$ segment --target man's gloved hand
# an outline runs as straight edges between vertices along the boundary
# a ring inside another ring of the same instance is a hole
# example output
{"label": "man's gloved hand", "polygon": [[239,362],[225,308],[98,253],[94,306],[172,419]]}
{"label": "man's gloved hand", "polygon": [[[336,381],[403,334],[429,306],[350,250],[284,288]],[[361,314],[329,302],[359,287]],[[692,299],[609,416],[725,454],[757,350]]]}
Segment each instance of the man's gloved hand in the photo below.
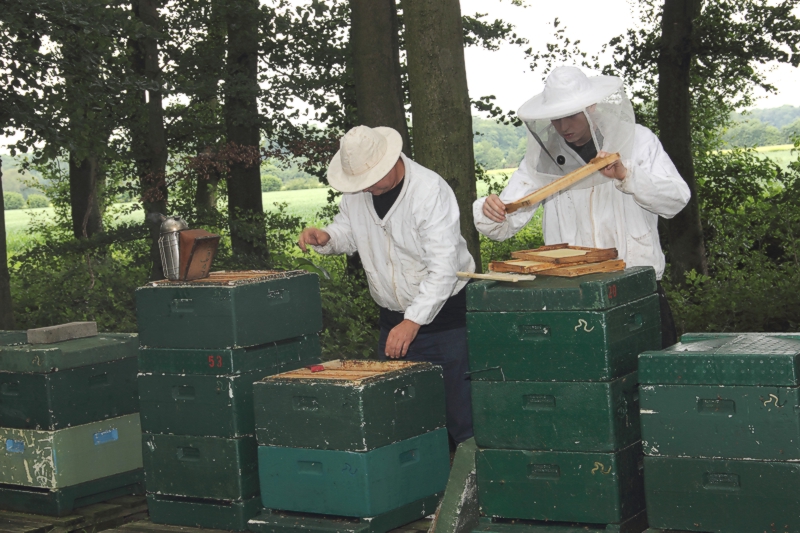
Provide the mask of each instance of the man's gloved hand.
{"label": "man's gloved hand", "polygon": [[405,357],[408,351],[410,345],[417,335],[420,325],[410,320],[406,319],[391,330],[387,338],[385,350],[386,356],[393,359]]}
{"label": "man's gloved hand", "polygon": [[299,236],[297,244],[305,254],[308,252],[307,245],[322,246],[326,245],[330,240],[330,235],[323,230],[316,228],[310,227],[303,230]]}

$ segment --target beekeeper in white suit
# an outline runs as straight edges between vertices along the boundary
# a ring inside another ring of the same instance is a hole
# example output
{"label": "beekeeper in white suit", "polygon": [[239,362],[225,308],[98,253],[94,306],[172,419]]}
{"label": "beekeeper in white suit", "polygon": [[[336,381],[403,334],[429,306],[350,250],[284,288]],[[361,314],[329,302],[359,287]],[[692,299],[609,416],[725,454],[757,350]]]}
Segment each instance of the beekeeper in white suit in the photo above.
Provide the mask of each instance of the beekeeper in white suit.
{"label": "beekeeper in white suit", "polygon": [[[619,152],[621,159],[575,185],[543,200],[543,228],[545,244],[567,243],[571,245],[602,248],[616,248],[627,266],[653,266],[659,281],[664,273],[665,261],[658,234],[658,217],[671,218],[683,209],[690,199],[689,189],[655,135],[646,127],[636,124],[632,106],[624,91],[622,79],[612,76],[587,77],[578,67],[561,66],[553,70],[546,80],[544,90],[522,105],[517,114],[529,131],[526,155],[501,194],[478,199],[473,206],[475,225],[481,233],[494,240],[502,241],[516,234],[530,221],[538,205],[527,207],[510,214],[506,213],[505,204],[520,199],[558,178],[584,165],[594,157]],[[666,346],[676,343],[674,323],[663,289],[659,282],[662,322],[662,343]]]}
{"label": "beekeeper in white suit", "polygon": [[402,154],[402,137],[392,128],[359,126],[347,132],[329,166],[327,176],[331,186],[344,193],[333,222],[324,229],[307,228],[299,235],[298,244],[305,252],[309,244],[320,254],[351,254],[358,251],[368,280],[370,293],[380,308],[380,339],[378,349],[378,358],[403,358],[442,365],[444,371],[448,431],[456,444],[473,436],[466,331],[466,281],[457,279],[457,271],[475,272],[475,263],[460,232],[460,214],[454,193],[444,179],[434,172],[414,162]]}

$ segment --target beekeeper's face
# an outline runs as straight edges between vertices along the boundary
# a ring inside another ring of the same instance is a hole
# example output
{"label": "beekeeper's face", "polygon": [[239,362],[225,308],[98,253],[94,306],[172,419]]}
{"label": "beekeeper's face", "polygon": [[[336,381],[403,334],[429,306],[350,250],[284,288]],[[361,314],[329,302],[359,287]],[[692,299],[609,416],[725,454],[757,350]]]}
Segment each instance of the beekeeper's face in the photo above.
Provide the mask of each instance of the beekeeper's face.
{"label": "beekeeper's face", "polygon": [[573,115],[559,119],[550,121],[558,133],[568,142],[581,147],[592,139],[591,132],[588,120],[582,111]]}

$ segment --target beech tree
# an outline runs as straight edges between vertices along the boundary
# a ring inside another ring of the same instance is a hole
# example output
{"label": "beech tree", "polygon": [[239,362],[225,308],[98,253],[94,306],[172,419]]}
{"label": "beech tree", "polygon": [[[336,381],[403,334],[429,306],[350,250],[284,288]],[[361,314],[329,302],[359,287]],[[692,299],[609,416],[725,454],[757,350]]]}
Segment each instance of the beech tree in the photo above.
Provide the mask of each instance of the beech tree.
{"label": "beech tree", "polygon": [[406,155],[411,156],[411,147],[404,106],[405,99],[401,76],[398,17],[395,0],[350,0],[351,14],[350,43],[353,61],[353,73],[357,104],[358,123],[372,127],[383,126],[392,127],[400,133],[403,139],[403,150]]}
{"label": "beech tree", "polygon": [[459,0],[402,0],[405,26],[405,42],[408,58],[408,71],[414,142],[414,157],[417,162],[441,175],[453,189],[461,212],[461,230],[479,271],[481,266],[479,237],[473,221],[472,204],[477,196],[474,161],[471,104],[468,91],[464,55],[464,35]]}

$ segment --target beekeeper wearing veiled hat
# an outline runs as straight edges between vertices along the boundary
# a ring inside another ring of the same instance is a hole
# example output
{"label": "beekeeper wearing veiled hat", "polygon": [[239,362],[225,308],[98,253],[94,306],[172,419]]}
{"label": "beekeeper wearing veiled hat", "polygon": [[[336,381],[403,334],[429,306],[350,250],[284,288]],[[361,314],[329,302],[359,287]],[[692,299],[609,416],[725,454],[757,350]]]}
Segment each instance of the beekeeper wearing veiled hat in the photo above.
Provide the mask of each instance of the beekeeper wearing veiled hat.
{"label": "beekeeper wearing veiled hat", "polygon": [[299,235],[298,244],[305,252],[309,244],[320,254],[359,253],[368,281],[371,295],[380,307],[380,338],[377,356],[429,362],[443,366],[448,431],[456,444],[472,436],[472,424],[470,383],[466,378],[468,363],[466,331],[466,282],[457,278],[457,271],[475,272],[475,265],[460,231],[460,214],[454,193],[448,184],[436,173],[412,161],[402,153],[402,137],[392,128],[359,126],[347,132],[329,166],[327,175],[330,186],[344,193],[333,222],[324,229],[307,228]]}
{"label": "beekeeper wearing veiled hat", "polygon": [[[514,235],[528,223],[539,205],[531,206],[507,215],[504,204],[520,199],[558,178],[581,167],[595,157],[620,152],[621,159],[575,185],[544,200],[543,227],[545,244],[567,243],[571,245],[602,248],[616,248],[628,266],[653,266],[660,281],[666,264],[658,236],[658,217],[671,218],[683,209],[690,199],[689,189],[655,135],[647,128],[636,124],[632,106],[624,91],[622,79],[612,76],[588,77],[577,67],[562,66],[553,70],[546,80],[544,90],[525,103],[517,113],[529,131],[526,155],[501,194],[478,199],[473,206],[475,225],[480,232],[492,239],[502,241]],[[659,282],[662,316],[662,343],[666,346],[676,343],[674,323],[664,292]]]}

